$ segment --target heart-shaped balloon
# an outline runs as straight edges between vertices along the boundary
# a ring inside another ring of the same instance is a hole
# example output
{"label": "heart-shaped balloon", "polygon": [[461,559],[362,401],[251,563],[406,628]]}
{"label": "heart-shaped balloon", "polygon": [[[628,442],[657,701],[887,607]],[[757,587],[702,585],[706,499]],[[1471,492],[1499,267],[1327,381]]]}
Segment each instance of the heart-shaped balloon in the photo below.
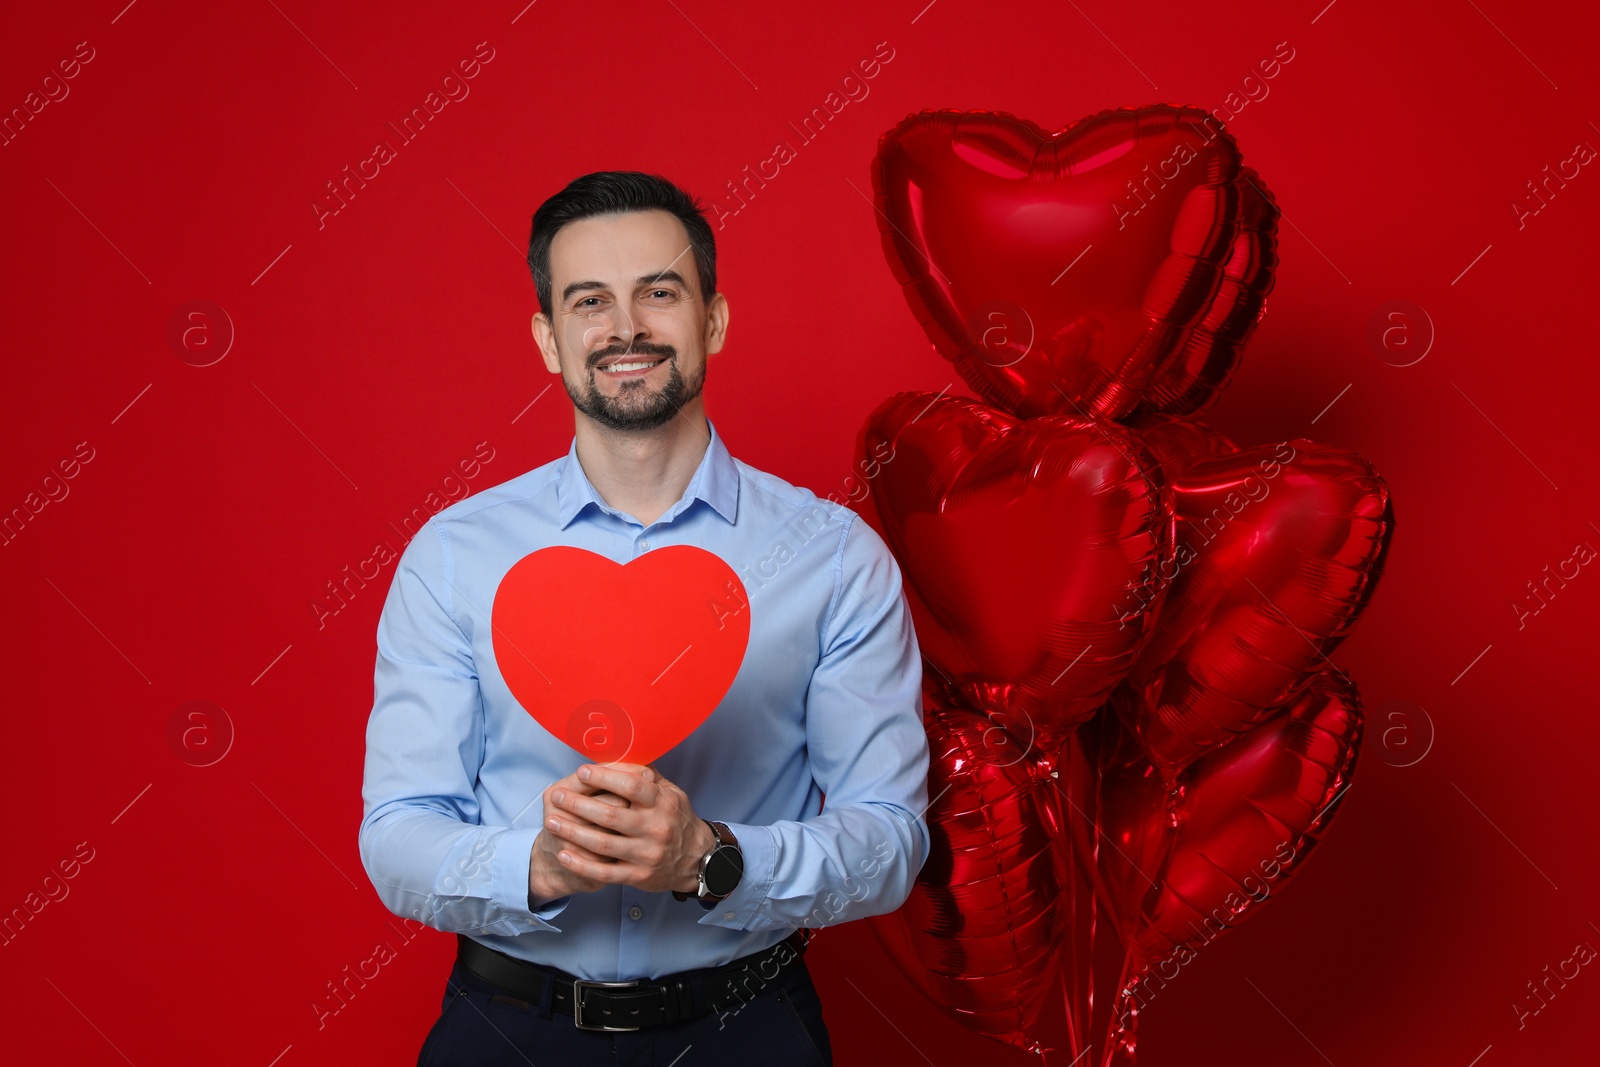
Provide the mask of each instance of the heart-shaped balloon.
{"label": "heart-shaped balloon", "polygon": [[1349,633],[1380,578],[1394,522],[1388,488],[1371,464],[1355,453],[1300,439],[1208,457],[1193,433],[1170,421],[1151,428],[1159,452],[1183,468],[1169,473],[1177,517],[1177,545],[1158,625],[1124,683],[1128,698],[1117,703],[1126,723],[1168,779],[1196,758],[1256,726],[1295,695]]}
{"label": "heart-shaped balloon", "polygon": [[1104,111],[1052,133],[1007,113],[930,111],[910,116],[881,138],[872,170],[880,235],[889,262],[929,340],[980,397],[1023,418],[1057,414],[1118,418],[1137,408],[1194,411],[1209,403],[1227,379],[1262,312],[1275,275],[1277,210],[1260,177],[1243,168],[1235,140],[1204,110],[1165,105]]}
{"label": "heart-shaped balloon", "polygon": [[1237,444],[1199,419],[1174,416],[1170,414],[1153,413],[1140,415],[1127,419],[1125,424],[1136,431],[1158,461],[1169,484],[1175,481],[1193,465],[1201,460],[1233,456],[1241,450]]}
{"label": "heart-shaped balloon", "polygon": [[858,440],[858,455],[875,457],[871,496],[877,525],[903,569],[921,649],[970,705],[987,713],[1016,736],[1051,752],[1070,728],[1090,716],[1128,672],[1145,641],[1165,587],[1157,576],[1172,563],[1173,518],[1158,465],[1133,432],[1115,423],[1064,417],[1022,420],[961,397],[900,392],[871,412]]}
{"label": "heart-shaped balloon", "polygon": [[569,546],[551,546],[526,555],[504,575],[496,591],[491,612],[495,658],[501,674],[516,700],[540,725],[592,761],[650,763],[682,741],[714,711],[731,686],[743,661],[750,633],[750,604],[737,574],[721,558],[696,546],[663,546],[623,565],[596,553]]}
{"label": "heart-shaped balloon", "polygon": [[1175,356],[1146,389],[1136,412],[1196,413],[1212,405],[1232,377],[1244,347],[1266,310],[1266,297],[1273,287],[1278,260],[1276,235],[1279,212],[1274,197],[1258,174],[1250,167],[1242,167],[1239,180],[1241,218],[1219,289],[1199,326],[1193,329]]}
{"label": "heart-shaped balloon", "polygon": [[1257,913],[1304,861],[1334,815],[1352,778],[1362,732],[1360,703],[1354,684],[1342,673],[1330,667],[1319,672],[1291,706],[1222,749],[1203,757],[1182,776],[1178,797],[1170,797],[1159,773],[1108,716],[1093,755],[1101,778],[1098,821],[1103,838],[1097,860],[1108,907],[1131,954],[1129,977],[1152,981],[1167,977],[1218,935]]}
{"label": "heart-shaped balloon", "polygon": [[1054,982],[1067,923],[1065,888],[1073,874],[1055,788],[1046,766],[982,715],[960,706],[931,682],[925,690],[925,723],[931,754],[928,784],[931,851],[905,903],[896,911],[865,920],[911,983],[965,1027],[1016,1047],[1040,1051],[1033,1029]]}

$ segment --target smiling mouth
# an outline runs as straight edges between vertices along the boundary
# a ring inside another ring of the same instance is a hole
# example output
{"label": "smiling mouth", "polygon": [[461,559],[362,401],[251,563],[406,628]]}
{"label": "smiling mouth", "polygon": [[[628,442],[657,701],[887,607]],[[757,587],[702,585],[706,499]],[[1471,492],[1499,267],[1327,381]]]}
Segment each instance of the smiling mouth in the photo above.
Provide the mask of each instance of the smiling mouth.
{"label": "smiling mouth", "polygon": [[665,361],[665,357],[647,360],[621,361],[599,368],[603,372],[616,375],[633,372],[646,371]]}

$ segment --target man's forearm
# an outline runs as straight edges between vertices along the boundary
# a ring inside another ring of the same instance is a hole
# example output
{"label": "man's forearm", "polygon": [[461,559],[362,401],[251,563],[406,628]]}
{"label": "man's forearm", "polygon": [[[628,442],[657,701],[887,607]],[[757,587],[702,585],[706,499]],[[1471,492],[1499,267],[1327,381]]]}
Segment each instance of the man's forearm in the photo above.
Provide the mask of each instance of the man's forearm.
{"label": "man's forearm", "polygon": [[[383,903],[395,914],[415,919],[443,932],[514,935],[536,931],[560,931],[528,907],[530,857],[536,831],[471,825],[431,808],[387,804],[362,823],[360,849],[363,863]],[[554,905],[548,898],[541,905]]]}
{"label": "man's forearm", "polygon": [[747,930],[803,927],[820,928],[895,910],[903,903],[928,855],[930,843],[925,823],[899,804],[857,803],[829,809],[804,821],[785,820],[765,827],[730,823],[745,853],[745,875],[738,887],[699,922]]}

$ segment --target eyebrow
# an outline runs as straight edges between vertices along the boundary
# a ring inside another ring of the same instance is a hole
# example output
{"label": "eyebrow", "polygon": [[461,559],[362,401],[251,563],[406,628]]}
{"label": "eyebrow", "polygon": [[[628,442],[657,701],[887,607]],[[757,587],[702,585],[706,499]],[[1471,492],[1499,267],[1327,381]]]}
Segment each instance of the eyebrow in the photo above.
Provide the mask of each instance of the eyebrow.
{"label": "eyebrow", "polygon": [[[642,286],[670,282],[675,283],[687,289],[688,285],[684,278],[677,272],[671,269],[662,271],[640,275],[635,282]],[[608,289],[607,283],[593,280],[583,280],[570,283],[563,289],[561,299],[564,304],[575,294],[581,291],[593,289]]]}

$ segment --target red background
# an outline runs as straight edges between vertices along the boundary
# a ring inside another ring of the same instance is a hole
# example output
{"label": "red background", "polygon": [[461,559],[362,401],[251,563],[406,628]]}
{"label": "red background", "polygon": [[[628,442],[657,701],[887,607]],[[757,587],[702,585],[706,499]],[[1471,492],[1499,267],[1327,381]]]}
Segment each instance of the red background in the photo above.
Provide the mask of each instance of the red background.
{"label": "red background", "polygon": [[[1338,661],[1360,683],[1370,719],[1367,749],[1333,831],[1281,898],[1186,969],[1142,1018],[1146,1064],[1567,1063],[1589,1053],[1600,978],[1583,972],[1519,1029],[1512,1003],[1583,941],[1599,947],[1589,674],[1600,580],[1584,570],[1519,629],[1512,603],[1581,542],[1600,547],[1596,468],[1571,427],[1592,428],[1590,356],[1600,178],[1587,167],[1520,228],[1512,203],[1581,141],[1600,147],[1592,23],[1575,13],[1495,0],[1421,5],[1216,3],[817,3],[780,8],[703,0],[632,4],[388,4],[335,12],[298,0],[236,5],[112,1],[14,11],[1,44],[0,104],[8,113],[84,40],[95,56],[0,152],[5,247],[0,303],[8,360],[0,506],[8,514],[85,440],[95,456],[0,552],[12,683],[2,765],[12,802],[0,911],[18,907],[84,841],[94,857],[0,952],[0,986],[15,1063],[410,1063],[437,1011],[454,939],[425,931],[319,1031],[312,1000],[393,932],[355,848],[375,624],[392,566],[320,626],[312,602],[442,484],[480,441],[495,449],[473,492],[556,457],[571,439],[569,402],[544,371],[527,331],[535,294],[521,255],[533,207],[580,172],[631,167],[663,172],[709,202],[732,204],[724,185],[790,139],[798,156],[718,232],[731,342],[712,364],[707,407],[738,457],[823,493],[838,488],[865,412],[894,390],[944,388],[954,376],[923,340],[878,249],[868,168],[878,134],[920,108],[999,108],[1054,128],[1107,107],[1163,101],[1219,108],[1284,40],[1296,55],[1228,125],[1283,207],[1277,289],[1214,425],[1246,444],[1303,435],[1363,452],[1392,484],[1397,527],[1385,579]],[[810,957],[840,1062],[1026,1063],[1026,1056],[970,1036],[914,994],[861,923],[824,933]],[[483,40],[496,58],[322,229],[310,203]],[[168,320],[192,299],[224,307],[238,335],[224,360],[195,368],[168,343]],[[1421,363],[1394,367],[1366,339],[1374,313],[1394,299],[1425,308],[1438,337]],[[175,710],[197,698],[220,705],[237,735],[220,763],[192,767],[167,735]],[[895,56],[812,143],[797,144],[796,123],[884,40]],[[1425,708],[1437,741],[1413,766],[1422,719],[1387,720],[1396,700]]]}

